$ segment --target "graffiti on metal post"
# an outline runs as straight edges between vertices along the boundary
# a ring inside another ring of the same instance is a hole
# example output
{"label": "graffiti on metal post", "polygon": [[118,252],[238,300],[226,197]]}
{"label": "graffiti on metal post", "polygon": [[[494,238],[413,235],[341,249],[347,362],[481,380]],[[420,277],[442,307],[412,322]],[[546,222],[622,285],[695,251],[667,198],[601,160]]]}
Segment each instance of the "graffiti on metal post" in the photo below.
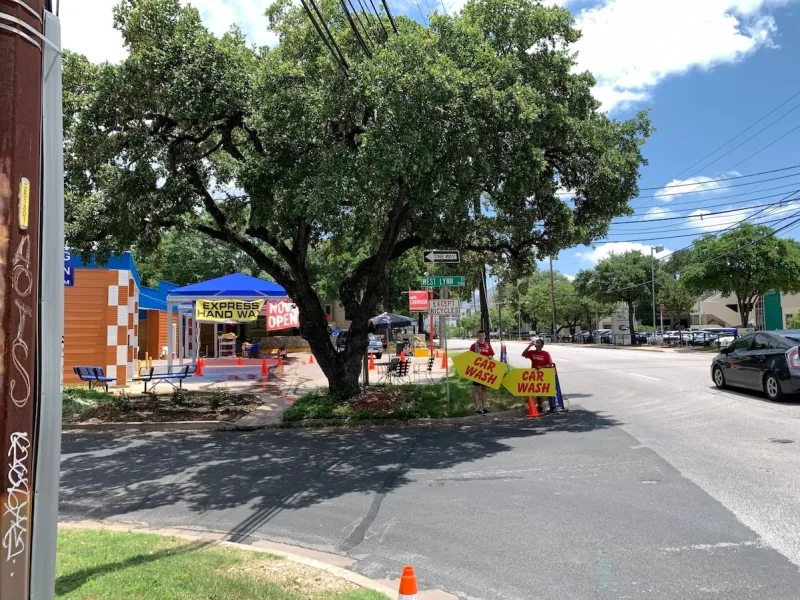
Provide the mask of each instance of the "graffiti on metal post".
{"label": "graffiti on metal post", "polygon": [[[23,339],[25,328],[26,320],[32,316],[32,308],[15,299],[14,303],[18,311],[18,324],[16,330],[16,335],[11,346],[11,356],[15,371],[9,385],[9,394],[14,404],[19,408],[25,407],[31,395],[31,377],[26,367],[29,357],[29,348],[27,342]],[[24,234],[21,238],[13,259],[12,284],[13,290],[22,298],[28,297],[31,293],[33,286],[33,278],[30,266],[31,245],[29,236]],[[18,383],[24,385],[24,394],[15,393],[18,388]]]}
{"label": "graffiti on metal post", "polygon": [[6,489],[7,497],[4,507],[4,517],[11,515],[9,527],[2,540],[2,546],[5,551],[6,562],[12,561],[26,550],[25,545],[28,528],[28,512],[27,508],[29,499],[28,465],[30,443],[27,432],[13,432],[10,437],[8,482],[11,486]]}

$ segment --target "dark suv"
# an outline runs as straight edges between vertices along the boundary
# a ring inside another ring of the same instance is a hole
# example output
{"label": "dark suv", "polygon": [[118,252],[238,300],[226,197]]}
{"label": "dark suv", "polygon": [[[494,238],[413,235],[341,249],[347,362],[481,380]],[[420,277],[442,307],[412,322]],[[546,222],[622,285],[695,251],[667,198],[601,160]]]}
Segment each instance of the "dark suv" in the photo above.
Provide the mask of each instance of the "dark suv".
{"label": "dark suv", "polygon": [[800,393],[800,330],[795,330],[776,331],[751,333],[737,339],[715,357],[711,367],[712,380],[719,389],[728,386],[764,391],[770,400],[778,401],[791,394]]}

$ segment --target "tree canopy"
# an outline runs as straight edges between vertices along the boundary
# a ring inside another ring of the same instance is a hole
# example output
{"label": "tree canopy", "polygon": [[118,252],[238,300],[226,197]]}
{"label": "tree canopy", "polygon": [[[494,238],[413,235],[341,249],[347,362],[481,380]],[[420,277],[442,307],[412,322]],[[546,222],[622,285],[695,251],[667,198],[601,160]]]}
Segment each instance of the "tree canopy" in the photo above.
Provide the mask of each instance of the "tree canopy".
{"label": "tree canopy", "polygon": [[681,279],[683,285],[695,294],[713,291],[718,291],[725,295],[736,294],[739,314],[743,325],[749,324],[751,311],[756,301],[772,289],[792,293],[800,292],[800,242],[776,237],[772,228],[762,225],[744,224],[719,236],[707,235],[695,241],[688,255]]}
{"label": "tree canopy", "polygon": [[610,302],[617,303],[624,302],[627,306],[632,344],[635,343],[635,327],[634,308],[636,303],[652,302],[651,285],[651,258],[635,249],[621,254],[613,254],[602,260],[592,269],[580,271],[576,276],[575,283],[577,288],[581,293],[589,295],[599,302]]}
{"label": "tree canopy", "polygon": [[[611,218],[631,212],[627,202],[636,195],[642,145],[651,128],[645,114],[624,122],[610,119],[592,96],[593,76],[576,71],[573,45],[580,35],[568,10],[525,0],[471,0],[457,16],[433,16],[428,27],[398,17],[396,35],[385,15],[367,21],[375,47],[366,53],[335,0],[318,4],[344,61],[335,61],[301,7],[279,0],[268,9],[271,26],[279,39],[276,48],[253,47],[236,28],[217,38],[203,24],[197,10],[177,0],[122,0],[114,11],[114,26],[120,31],[129,54],[121,63],[94,65],[80,55],[64,53],[67,234],[73,248],[101,253],[156,246],[168,230],[198,232],[247,254],[259,268],[284,287],[298,307],[306,336],[333,390],[354,393],[367,336],[367,325],[380,301],[387,274],[398,257],[427,245],[518,257],[539,256],[606,234]],[[314,285],[321,262],[311,256],[321,249],[350,256],[330,283],[353,321],[347,351],[335,353],[329,341],[321,298]],[[575,193],[568,202],[556,192],[563,187]]]}

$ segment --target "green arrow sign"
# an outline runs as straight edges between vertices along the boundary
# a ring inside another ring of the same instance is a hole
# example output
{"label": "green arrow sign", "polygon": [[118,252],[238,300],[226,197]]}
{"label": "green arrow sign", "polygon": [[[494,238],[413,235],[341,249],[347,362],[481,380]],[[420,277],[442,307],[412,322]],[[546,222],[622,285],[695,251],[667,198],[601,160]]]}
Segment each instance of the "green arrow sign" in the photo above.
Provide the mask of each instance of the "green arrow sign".
{"label": "green arrow sign", "polygon": [[422,287],[459,287],[465,285],[465,278],[462,276],[430,276],[421,278],[421,283]]}

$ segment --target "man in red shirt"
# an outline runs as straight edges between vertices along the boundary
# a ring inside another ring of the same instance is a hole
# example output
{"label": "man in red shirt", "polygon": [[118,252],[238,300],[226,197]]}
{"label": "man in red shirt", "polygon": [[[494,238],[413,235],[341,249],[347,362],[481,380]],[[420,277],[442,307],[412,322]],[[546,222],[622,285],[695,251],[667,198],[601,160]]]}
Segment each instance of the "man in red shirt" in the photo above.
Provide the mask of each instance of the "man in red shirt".
{"label": "man in red shirt", "polygon": [[[486,406],[486,393],[487,387],[477,382],[473,382],[473,399],[476,414],[486,414],[489,412]],[[490,343],[486,342],[486,334],[484,330],[478,332],[478,340],[470,346],[470,351],[477,353],[483,356],[494,357],[494,352]]]}
{"label": "man in red shirt", "polygon": [[[555,364],[549,352],[543,350],[544,343],[542,339],[537,339],[529,344],[527,348],[523,351],[522,356],[531,360],[531,368],[539,368],[549,366]],[[548,397],[537,397],[536,400],[540,410],[543,410],[543,402],[546,398],[549,404],[551,413],[554,409],[553,399]],[[535,346],[535,350],[531,350],[531,346]]]}

